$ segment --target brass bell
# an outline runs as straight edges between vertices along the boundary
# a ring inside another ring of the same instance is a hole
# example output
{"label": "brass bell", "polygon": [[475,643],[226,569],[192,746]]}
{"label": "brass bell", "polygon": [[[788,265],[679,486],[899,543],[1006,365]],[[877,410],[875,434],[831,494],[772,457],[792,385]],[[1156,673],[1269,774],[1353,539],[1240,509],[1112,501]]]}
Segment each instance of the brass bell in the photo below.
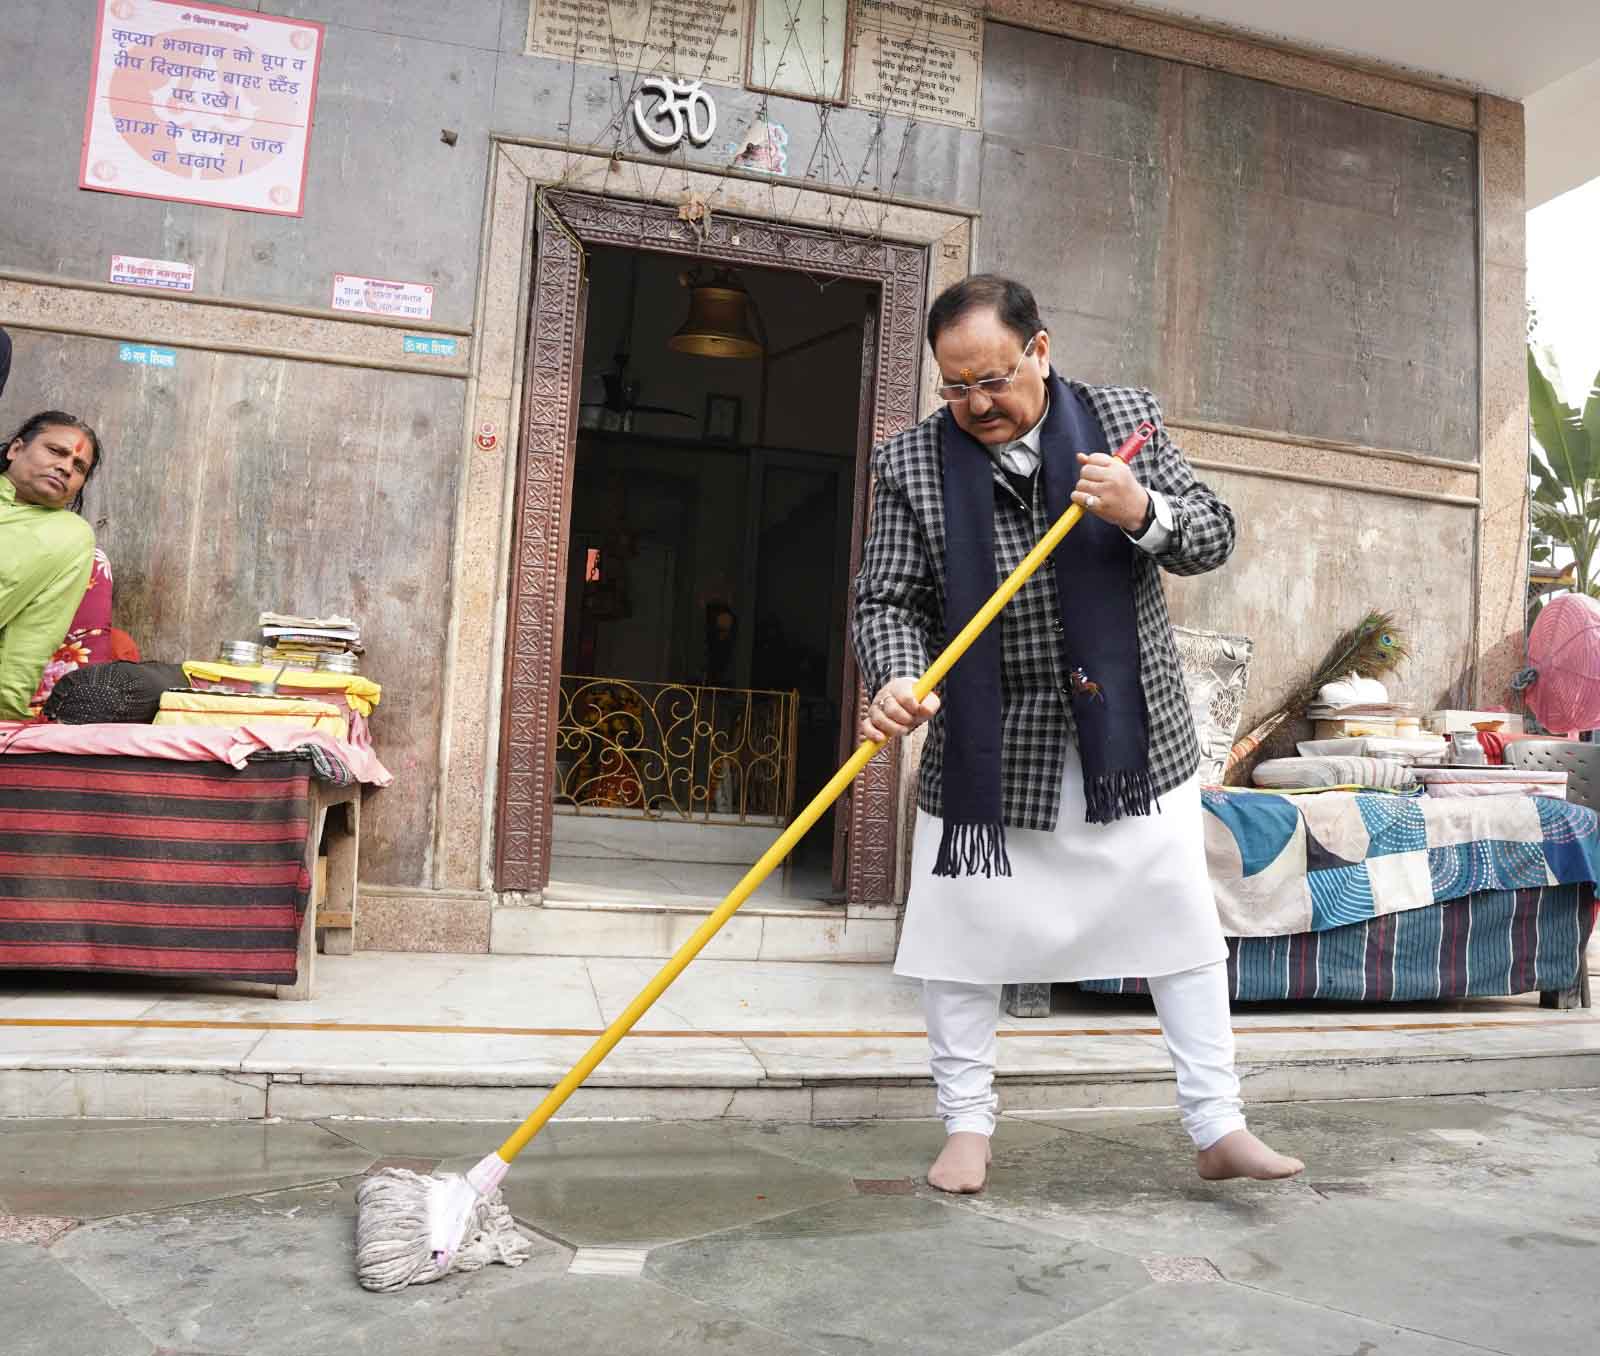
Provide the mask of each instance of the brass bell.
{"label": "brass bell", "polygon": [[730,270],[718,267],[708,280],[699,270],[682,275],[680,282],[691,290],[689,313],[685,322],[668,342],[669,349],[682,353],[719,358],[753,358],[762,356],[763,346],[751,331],[748,309],[751,303],[748,294]]}

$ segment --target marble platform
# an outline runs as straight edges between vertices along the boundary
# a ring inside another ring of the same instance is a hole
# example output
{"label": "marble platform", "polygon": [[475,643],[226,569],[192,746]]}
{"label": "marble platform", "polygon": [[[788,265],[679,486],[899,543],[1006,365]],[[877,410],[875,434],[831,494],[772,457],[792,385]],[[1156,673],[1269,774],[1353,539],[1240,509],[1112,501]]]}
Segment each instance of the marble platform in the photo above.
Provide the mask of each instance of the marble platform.
{"label": "marble platform", "polygon": [[[0,974],[0,1117],[516,1120],[527,1114],[655,972],[659,962],[642,958],[360,953],[320,958],[316,998],[304,1003],[279,1002],[257,986],[39,973]],[[919,987],[878,966],[702,959],[688,970],[564,1107],[563,1118],[815,1122],[927,1116],[932,1106]],[[1344,1004],[1243,1006],[1234,1013],[1241,1070],[1251,1103],[1600,1087],[1600,1010],[1548,1011],[1532,997],[1371,1007]],[[1149,1004],[1057,987],[1053,1014],[1041,1019],[1002,1018],[998,1071],[1004,1107],[1020,1115],[1173,1104],[1172,1070]]]}

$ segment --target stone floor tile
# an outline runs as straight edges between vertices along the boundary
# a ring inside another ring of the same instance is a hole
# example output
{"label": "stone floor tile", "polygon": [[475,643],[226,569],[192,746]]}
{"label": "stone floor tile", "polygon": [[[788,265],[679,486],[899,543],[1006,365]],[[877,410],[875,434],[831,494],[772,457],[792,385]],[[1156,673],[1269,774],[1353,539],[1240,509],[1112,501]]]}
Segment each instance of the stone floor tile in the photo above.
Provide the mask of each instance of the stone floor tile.
{"label": "stone floor tile", "polygon": [[[928,1080],[929,1047],[926,1038],[780,1038],[749,1036],[743,1041],[771,1078],[837,1077]],[[1056,1073],[1111,1075],[1133,1073],[1170,1077],[1171,1061],[1159,1039],[1139,1036],[1113,1036],[1076,1040],[1070,1037],[1031,1037],[1009,1032],[997,1045],[1002,1105],[1008,1104],[1006,1081],[1022,1075]],[[931,1109],[931,1084],[926,1094]]]}
{"label": "stone floor tile", "polygon": [[172,1122],[121,1118],[15,1118],[0,1118],[0,1136],[11,1134],[49,1134],[68,1131],[79,1134],[120,1132],[130,1128],[166,1124]]}
{"label": "stone floor tile", "polygon": [[791,1340],[739,1314],[679,1294],[647,1280],[573,1276],[507,1289],[503,1267],[463,1278],[452,1300],[420,1313],[424,1293],[404,1291],[389,1320],[365,1327],[343,1346],[310,1348],[304,1356],[393,1356],[398,1351],[505,1356],[708,1356],[814,1356],[817,1349]]}
{"label": "stone floor tile", "polygon": [[[641,1025],[664,1029],[795,1031],[814,1030],[924,1030],[920,982],[895,977],[887,966],[781,962],[701,960],[692,965],[651,1009]],[[586,964],[606,1020],[612,1020],[657,972],[660,961],[623,958],[589,958]]]}
{"label": "stone floor tile", "polygon": [[[737,1225],[678,1244],[596,1241],[586,1260],[542,1236],[527,1267],[489,1269],[381,1297],[361,1292],[354,1279],[354,1176],[272,1191],[260,1162],[220,1184],[241,1159],[236,1132],[312,1131],[364,1164],[383,1158],[441,1159],[452,1170],[474,1162],[503,1138],[511,1124],[266,1126],[51,1122],[0,1126],[0,1148],[38,1155],[37,1140],[74,1141],[91,1174],[131,1165],[146,1192],[169,1182],[178,1205],[83,1223],[45,1246],[0,1242],[0,1315],[24,1314],[51,1339],[25,1347],[0,1323],[0,1351],[55,1356],[392,1356],[397,1351],[653,1356],[722,1351],[780,1356],[829,1351],[1029,1356],[1125,1356],[1195,1350],[1278,1356],[1441,1356],[1579,1349],[1591,1323],[1600,1216],[1593,1187],[1600,1164],[1600,1092],[1257,1107],[1256,1127],[1315,1158],[1311,1182],[1202,1184],[1171,1110],[1003,1119],[989,1191],[978,1197],[863,1195],[854,1180],[919,1177],[943,1135],[938,1124],[794,1127],[554,1123],[511,1174],[545,1213],[622,1232],[656,1216],[683,1224],[705,1194],[707,1219]],[[1211,1284],[1172,1283],[1188,1263],[1221,1268]],[[198,1163],[220,1198],[196,1201],[187,1179]],[[50,1231],[71,1211],[12,1216]],[[644,1277],[626,1277],[648,1253]]]}
{"label": "stone floor tile", "polygon": [[362,1172],[376,1156],[315,1126],[300,1124],[161,1122],[127,1123],[113,1133],[82,1122],[75,1127],[8,1133],[0,1159],[0,1197],[13,1212],[89,1219],[166,1208],[252,1191],[265,1191]]}
{"label": "stone floor tile", "polygon": [[1217,1282],[1222,1279],[1214,1265],[1206,1257],[1159,1254],[1139,1259],[1152,1280],[1160,1284],[1188,1284]]}
{"label": "stone floor tile", "polygon": [[1366,1356],[1466,1356],[1481,1350],[1234,1285],[1149,1286],[1006,1352],[1004,1356],[1143,1356],[1147,1353],[1196,1353],[1227,1352],[1231,1356],[1284,1356],[1314,1353]]}
{"label": "stone floor tile", "polygon": [[[459,1085],[535,1087],[555,1085],[592,1048],[592,1036],[504,1035],[432,1032],[386,1033],[380,1058],[374,1059],[373,1034],[357,1030],[256,1032],[256,1042],[238,1066],[250,1073],[299,1072],[303,1082],[354,1085],[390,1084],[410,1087],[452,1089]],[[586,1087],[624,1086],[714,1088],[757,1085],[767,1074],[759,1060],[737,1038],[653,1037],[623,1041],[587,1079]],[[529,1096],[529,1111],[538,1097]]]}
{"label": "stone floor tile", "polygon": [[[850,1174],[800,1163],[740,1141],[729,1128],[678,1123],[600,1125],[592,1124],[549,1125],[518,1159],[502,1190],[517,1219],[572,1246],[634,1246],[671,1242],[744,1225],[820,1202],[854,1195]],[[442,1169],[460,1171],[471,1165],[478,1156],[444,1162]],[[490,1140],[482,1151],[493,1149],[498,1141]]]}
{"label": "stone floor tile", "polygon": [[20,1215],[0,1213],[0,1243],[27,1243],[47,1247],[75,1227],[79,1222],[72,1218],[41,1215]]}
{"label": "stone floor tile", "polygon": [[355,1178],[344,1182],[210,1202],[177,1210],[99,1221],[76,1230],[50,1250],[77,1278],[132,1321],[161,1348],[223,1356],[347,1356],[351,1353],[434,1349],[433,1324],[462,1303],[480,1322],[513,1294],[560,1275],[568,1265],[568,1252],[544,1240],[534,1240],[534,1256],[520,1268],[496,1266],[392,1294],[371,1294],[359,1288],[354,1275]]}
{"label": "stone floor tile", "polygon": [[1163,1149],[1146,1148],[1068,1131],[1049,1140],[996,1153],[985,1193],[956,1201],[957,1207],[990,1218],[1011,1218],[1058,1237],[1090,1241],[1136,1258],[1159,1254],[1214,1256],[1214,1250],[1231,1245],[1242,1233],[1267,1229],[1318,1207],[1322,1201],[1302,1181],[1209,1183],[1197,1177],[1192,1146],[1182,1136]]}
{"label": "stone floor tile", "polygon": [[[1251,1130],[1280,1150],[1301,1158],[1307,1165],[1307,1180],[1342,1180],[1451,1169],[1461,1157],[1458,1147],[1432,1132],[1455,1121],[1484,1126],[1505,1120],[1505,1116],[1470,1106],[1436,1111],[1430,1121],[1413,1111],[1390,1111],[1386,1102],[1363,1103],[1361,1112],[1341,1109],[1359,1104],[1344,1103],[1268,1104],[1247,1108]],[[1112,1144],[1158,1152],[1168,1158],[1192,1166],[1194,1150],[1175,1113],[1132,1111],[1045,1118],[1049,1126]]]}
{"label": "stone floor tile", "polygon": [[138,1329],[66,1269],[49,1251],[38,1246],[0,1242],[0,1310],[5,1356],[151,1356],[156,1347]]}
{"label": "stone floor tile", "polygon": [[[54,1026],[0,1026],[0,1055],[8,1069],[50,1069],[74,1067],[110,1067],[127,1066],[122,1056],[132,1034],[129,1028],[118,1026],[98,1027]],[[239,1051],[240,1043],[232,1032],[222,1043],[230,1052]],[[250,1032],[250,1039],[244,1045],[245,1051],[260,1035]],[[159,1061],[143,1067],[162,1067]],[[236,1067],[240,1052],[231,1067]]]}
{"label": "stone floor tile", "polygon": [[577,1249],[570,1262],[567,1274],[571,1276],[599,1276],[634,1278],[641,1276],[648,1258],[649,1248],[608,1248],[586,1247]]}
{"label": "stone floor tile", "polygon": [[[866,1121],[832,1124],[769,1123],[743,1131],[743,1142],[806,1163],[862,1178],[911,1178],[923,1181],[946,1136],[941,1122],[929,1119]],[[1060,1133],[1049,1126],[1038,1126],[1022,1119],[1002,1118],[991,1143],[995,1152],[1003,1156],[1012,1150],[1058,1138]]]}
{"label": "stone floor tile", "polygon": [[916,1195],[916,1183],[908,1177],[883,1179],[879,1178],[858,1178],[853,1179],[854,1190],[863,1195]]}
{"label": "stone floor tile", "polygon": [[[458,1027],[589,1027],[598,1023],[600,1014],[581,959],[568,957],[358,952],[346,957],[318,956],[314,997],[303,1003],[285,1004],[264,986],[201,982],[190,987],[170,983],[147,1017],[242,1022],[394,1023]],[[385,1033],[366,1032],[367,1039],[381,1049]]]}
{"label": "stone floor tile", "polygon": [[1533,1217],[1503,1218],[1493,1226],[1442,1206],[1422,1212],[1407,1203],[1351,1199],[1327,1201],[1312,1217],[1286,1223],[1212,1258],[1228,1279],[1253,1288],[1366,1317],[1371,1320],[1519,1356],[1534,1356],[1569,1348],[1578,1335],[1593,1329],[1596,1262],[1600,1260],[1600,1239],[1562,1234]]}
{"label": "stone floor tile", "polygon": [[[347,1119],[331,1119],[317,1122],[324,1130],[379,1157],[414,1157],[438,1160],[481,1157],[495,1148],[517,1127],[517,1122],[469,1121],[374,1121]],[[556,1133],[561,1127],[552,1124],[541,1135]]]}
{"label": "stone floor tile", "polygon": [[857,1196],[735,1231],[653,1252],[646,1274],[677,1291],[729,1309],[806,1345],[829,1353],[914,1352],[921,1356],[971,1356],[1003,1350],[1151,1282],[1138,1262],[1090,1245],[1048,1238],[1009,1224],[993,1223],[927,1199]]}
{"label": "stone floor tile", "polygon": [[[1542,1118],[1552,1124],[1571,1124],[1566,1112],[1574,1109],[1591,1117],[1600,1097],[1600,1090],[1585,1088],[1578,1089],[1489,1094],[1482,1099],[1487,1105],[1529,1116]],[[1600,1125],[1590,1120],[1586,1123],[1590,1133],[1600,1137]]]}
{"label": "stone floor tile", "polygon": [[157,978],[103,974],[88,976],[67,972],[6,972],[0,973],[0,1019],[22,1019],[48,1016],[57,1019],[127,1019],[142,1016],[170,991]]}

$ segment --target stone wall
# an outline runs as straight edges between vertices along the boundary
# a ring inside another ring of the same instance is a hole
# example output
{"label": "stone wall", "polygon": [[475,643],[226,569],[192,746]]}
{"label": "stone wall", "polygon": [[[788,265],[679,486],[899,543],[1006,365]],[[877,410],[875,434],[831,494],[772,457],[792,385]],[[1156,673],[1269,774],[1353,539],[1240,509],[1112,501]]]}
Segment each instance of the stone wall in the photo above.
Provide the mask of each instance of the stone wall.
{"label": "stone wall", "polygon": [[[82,191],[74,187],[96,5],[87,0],[0,9],[0,40],[11,57],[8,194],[0,213],[0,317],[18,344],[0,425],[50,404],[79,410],[106,434],[109,459],[87,505],[118,570],[118,614],[156,657],[180,658],[247,630],[257,607],[353,607],[374,640],[368,669],[387,689],[374,732],[398,784],[368,801],[362,877],[391,919],[426,916],[425,945],[481,945],[498,731],[512,476],[527,318],[531,194],[551,183],[672,202],[692,188],[721,211],[884,233],[928,247],[934,288],[975,265],[1009,267],[1035,283],[1078,375],[1153,385],[1189,455],[1242,512],[1240,557],[1224,575],[1174,585],[1176,612],[1194,624],[1249,631],[1259,642],[1252,706],[1266,705],[1332,631],[1370,604],[1393,603],[1422,642],[1403,694],[1427,704],[1480,680],[1495,698],[1519,645],[1526,395],[1521,390],[1521,109],[1147,17],[1059,0],[991,4],[983,129],[961,130],[717,88],[719,136],[667,166],[610,129],[618,103],[612,71],[525,55],[527,5],[517,0],[266,0],[258,8],[328,23],[303,218],[280,218]],[[328,309],[335,271],[431,283],[437,303],[426,332],[457,339],[456,358],[405,355],[399,326]],[[789,129],[791,178],[778,184],[725,173],[729,149],[762,109]],[[189,261],[197,270],[193,297],[155,296],[103,283],[110,253]],[[118,363],[118,340],[164,343],[179,350],[170,372]],[[838,192],[877,147],[881,172]],[[501,434],[490,451],[472,441],[485,419]]]}

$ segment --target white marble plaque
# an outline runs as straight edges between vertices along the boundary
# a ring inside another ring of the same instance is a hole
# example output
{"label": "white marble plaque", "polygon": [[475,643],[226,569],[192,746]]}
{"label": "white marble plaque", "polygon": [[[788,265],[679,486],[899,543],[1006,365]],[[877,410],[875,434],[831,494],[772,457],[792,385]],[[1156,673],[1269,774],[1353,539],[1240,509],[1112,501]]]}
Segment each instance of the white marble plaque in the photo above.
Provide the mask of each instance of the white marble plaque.
{"label": "white marble plaque", "polygon": [[843,103],[845,94],[849,0],[752,0],[749,83],[752,90],[777,93],[822,102]]}
{"label": "white marble plaque", "polygon": [[851,105],[902,117],[969,128],[978,128],[982,71],[983,18],[980,11],[963,5],[922,0],[856,0],[852,29]]}
{"label": "white marble plaque", "polygon": [[669,75],[685,80],[704,79],[713,83],[740,85],[744,78],[747,0],[531,0],[527,52],[610,67],[622,71],[631,87],[634,76]]}

